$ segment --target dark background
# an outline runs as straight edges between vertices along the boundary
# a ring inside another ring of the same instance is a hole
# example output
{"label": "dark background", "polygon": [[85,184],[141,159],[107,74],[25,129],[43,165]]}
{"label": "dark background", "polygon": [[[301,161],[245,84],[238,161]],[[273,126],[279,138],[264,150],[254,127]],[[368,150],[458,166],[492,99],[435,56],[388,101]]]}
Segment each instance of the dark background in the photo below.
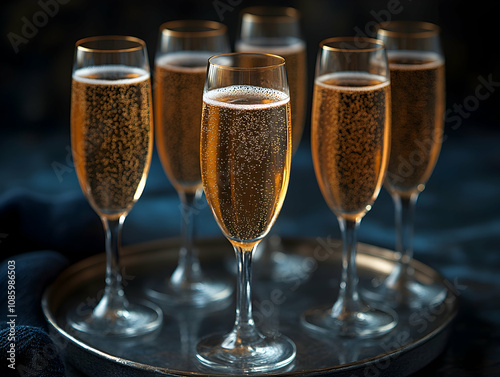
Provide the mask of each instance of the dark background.
{"label": "dark background", "polygon": [[[208,19],[226,23],[232,43],[237,32],[240,11],[249,5],[292,5],[302,12],[304,37],[307,41],[309,88],[311,94],[317,46],[322,39],[334,36],[370,35],[376,22],[392,19],[429,21],[440,25],[446,62],[447,110],[443,148],[435,171],[417,205],[415,252],[417,258],[442,273],[458,290],[462,305],[450,348],[418,376],[500,376],[500,163],[500,102],[500,56],[498,45],[498,13],[493,9],[496,2],[483,0],[398,1],[338,0],[261,1],[243,0],[173,0],[105,0],[101,1],[65,0],[60,3],[55,0],[3,0],[0,5],[1,50],[0,74],[0,252],[3,260],[24,252],[48,249],[64,254],[70,263],[102,250],[104,246],[102,226],[80,191],[71,160],[69,125],[70,92],[74,45],[78,39],[92,35],[115,34],[132,35],[146,40],[152,64],[161,22],[178,19]],[[315,181],[310,154],[308,121],[300,148],[293,160],[289,192],[284,207],[272,231],[282,235],[312,237],[323,236],[340,237],[337,222],[323,200]],[[144,193],[128,217],[124,229],[124,244],[178,236],[180,219],[177,195],[164,174],[155,153]],[[393,207],[389,195],[383,189],[372,210],[362,222],[359,240],[391,249],[394,244]],[[203,236],[221,236],[207,205],[199,205],[198,235]],[[388,4],[397,4],[398,14],[388,13]],[[41,25],[30,29],[27,22]],[[488,92],[484,83],[493,81]]]}
{"label": "dark background", "polygon": [[[308,50],[309,95],[311,95],[317,46],[322,39],[333,36],[370,35],[376,23],[387,19],[420,20],[437,23],[442,29],[442,43],[446,61],[447,98],[444,151],[448,141],[478,135],[494,138],[499,136],[498,85],[485,92],[488,98],[479,100],[475,93],[484,80],[500,81],[499,53],[492,36],[497,34],[497,16],[491,1],[443,0],[439,1],[395,0],[338,0],[259,1],[247,0],[162,0],[116,0],[96,1],[74,0],[8,0],[1,3],[2,55],[0,62],[0,112],[2,116],[0,132],[0,193],[9,198],[27,190],[31,196],[42,196],[45,201],[68,196],[70,192],[82,198],[72,166],[70,153],[69,120],[71,73],[75,41],[83,37],[107,34],[134,35],[147,41],[151,64],[154,58],[160,24],[168,20],[196,18],[216,20],[227,24],[232,43],[237,33],[240,12],[244,7],[258,4],[295,6],[303,13],[302,24]],[[4,234],[2,245],[4,255],[45,247],[75,251],[72,238],[76,233],[72,228],[61,230],[61,238],[58,243],[48,242],[53,228],[44,228],[44,224],[50,224],[30,215],[28,220],[20,220],[19,212],[27,209],[19,206],[0,215],[0,233]],[[81,220],[87,233],[78,249],[102,248],[101,244],[91,242],[102,235],[101,227],[88,205],[82,202],[76,210],[82,212]],[[131,225],[126,225],[125,243],[178,234],[178,223],[174,215],[165,220],[158,212],[158,220],[165,223],[165,233],[139,232]],[[145,195],[161,195],[173,189],[159,167],[155,154]],[[308,158],[309,126],[307,122],[302,143],[302,153]],[[51,213],[51,219],[57,219],[61,228],[67,223],[63,213]],[[131,224],[142,205],[139,201],[130,216]],[[464,155],[455,162],[465,166]],[[300,193],[306,195],[319,195],[316,191]],[[322,234],[339,233],[335,230],[325,230]],[[465,180],[469,172],[461,170]],[[383,193],[379,201],[388,200]],[[291,216],[301,213],[290,210]],[[152,212],[151,221],[157,219]]]}
{"label": "dark background", "polygon": [[[256,4],[292,5],[302,11],[304,35],[308,43],[310,75],[312,77],[317,45],[322,39],[333,36],[370,34],[377,19],[410,19],[434,22],[441,26],[443,46],[446,59],[448,104],[459,103],[467,96],[473,94],[480,75],[498,77],[500,73],[499,54],[492,36],[497,34],[498,17],[493,8],[495,2],[489,1],[439,0],[384,0],[380,1],[344,0],[255,1],[251,0],[174,0],[170,1],[148,0],[137,1],[123,0],[90,1],[80,0],[59,0],[66,4],[60,4],[55,0],[9,0],[1,2],[2,54],[0,70],[2,76],[0,104],[2,115],[2,132],[42,134],[47,133],[67,133],[69,117],[70,91],[73,46],[77,39],[93,35],[114,34],[134,35],[146,41],[152,63],[157,42],[159,25],[167,20],[196,18],[216,20],[227,24],[232,42],[237,33],[239,13],[244,7]],[[471,121],[492,126],[498,124],[499,115],[495,108],[495,99],[481,102],[481,110],[471,115]],[[22,37],[26,20],[33,22],[34,17],[42,26],[15,47],[9,39],[13,34]],[[45,18],[36,15],[43,10],[42,3],[51,4],[54,11]],[[397,4],[398,14],[389,14],[387,4]]]}

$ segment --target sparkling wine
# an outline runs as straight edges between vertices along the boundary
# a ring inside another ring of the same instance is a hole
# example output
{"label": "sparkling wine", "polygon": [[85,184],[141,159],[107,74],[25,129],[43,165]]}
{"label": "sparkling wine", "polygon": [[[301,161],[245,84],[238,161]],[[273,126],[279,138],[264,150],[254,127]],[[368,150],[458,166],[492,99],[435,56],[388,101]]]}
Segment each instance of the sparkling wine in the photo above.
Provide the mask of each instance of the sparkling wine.
{"label": "sparkling wine", "polygon": [[155,69],[155,78],[156,86],[155,90],[156,144],[161,162],[170,180],[177,190],[193,193],[201,186],[200,159],[200,136],[202,101],[208,59],[211,55],[206,52],[189,52],[183,51],[162,56],[156,60]]}
{"label": "sparkling wine", "polygon": [[315,170],[321,191],[327,203],[336,214],[356,219],[370,209],[379,192],[385,174],[388,156],[390,128],[390,89],[389,82],[379,76],[361,73],[342,72],[320,76],[316,80],[314,90],[312,128],[312,151]]}
{"label": "sparkling wine", "polygon": [[291,121],[288,95],[276,90],[247,86],[233,86],[206,92],[203,98],[202,131],[202,158],[201,162],[203,182],[206,196],[215,217],[224,234],[235,244],[253,243],[265,236],[274,222],[281,208],[287,190],[291,156]]}
{"label": "sparkling wine", "polygon": [[437,54],[420,52],[404,51],[389,52],[389,64],[391,76],[392,106],[392,122],[391,153],[385,185],[390,191],[394,191],[404,196],[416,191],[422,191],[433,170],[439,155],[442,142],[445,94],[444,83],[444,62]]}
{"label": "sparkling wine", "polygon": [[151,87],[149,73],[140,69],[117,65],[111,65],[80,69],[74,72],[72,82],[71,127],[73,158],[79,181],[83,191],[92,206],[98,213],[113,217],[117,217],[129,211],[142,192],[145,184],[152,151]]}

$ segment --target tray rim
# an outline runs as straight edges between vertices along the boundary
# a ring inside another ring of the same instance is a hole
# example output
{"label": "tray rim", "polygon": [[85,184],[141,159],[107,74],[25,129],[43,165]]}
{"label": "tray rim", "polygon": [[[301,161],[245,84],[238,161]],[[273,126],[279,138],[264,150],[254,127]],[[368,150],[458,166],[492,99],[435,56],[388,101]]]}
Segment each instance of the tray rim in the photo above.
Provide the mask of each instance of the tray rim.
{"label": "tray rim", "polygon": [[[62,328],[56,321],[55,314],[51,312],[50,296],[59,284],[74,275],[74,271],[84,270],[105,260],[105,253],[98,253],[75,263],[66,268],[44,291],[41,304],[43,313],[48,324],[60,336],[67,339],[83,350],[99,357],[126,367],[160,373],[166,376],[227,376],[227,374],[185,371],[162,367],[157,367],[116,356],[92,347],[83,341],[76,338]],[[416,270],[436,276],[446,288],[448,294],[452,294],[454,298],[453,303],[446,305],[451,305],[451,312],[442,324],[422,337],[411,341],[398,348],[369,358],[335,366],[312,370],[276,372],[276,375],[299,376],[309,376],[324,375],[324,373],[335,373],[344,372],[385,359],[410,351],[430,341],[449,327],[454,321],[458,313],[458,298],[451,285],[441,274],[429,266],[413,258],[410,263]],[[140,252],[157,253],[162,249],[168,249],[179,244],[179,237],[155,240],[124,246],[121,255],[122,259],[129,258]],[[396,261],[396,251],[369,244],[358,242],[357,253],[372,257],[376,257]],[[282,237],[287,242],[294,242],[309,243],[317,241],[318,237]],[[198,239],[197,243],[202,244],[208,243],[213,244],[227,239],[220,237],[206,237]],[[265,374],[251,374],[255,376],[269,376]]]}

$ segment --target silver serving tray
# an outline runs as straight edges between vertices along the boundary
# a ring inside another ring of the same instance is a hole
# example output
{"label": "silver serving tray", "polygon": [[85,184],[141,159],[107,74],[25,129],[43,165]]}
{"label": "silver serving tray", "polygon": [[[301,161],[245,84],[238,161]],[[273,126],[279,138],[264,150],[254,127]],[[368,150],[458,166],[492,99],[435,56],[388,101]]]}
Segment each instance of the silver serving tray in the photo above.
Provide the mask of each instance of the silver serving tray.
{"label": "silver serving tray", "polygon": [[[341,252],[339,240],[319,239],[282,239],[279,252],[265,253],[255,260],[252,296],[255,320],[259,328],[266,333],[280,332],[293,339],[297,347],[296,360],[287,369],[259,375],[317,376],[321,375],[348,376],[405,376],[415,372],[433,360],[445,349],[458,308],[457,296],[447,281],[434,270],[416,260],[412,262],[416,278],[422,283],[440,287],[445,293],[440,303],[417,310],[398,310],[399,324],[391,333],[373,340],[349,340],[321,337],[311,333],[300,324],[300,313],[314,306],[333,303],[338,290]],[[86,337],[69,327],[66,317],[69,309],[79,305],[82,310],[90,310],[100,297],[104,285],[105,255],[96,255],[67,268],[44,293],[42,307],[49,325],[50,333],[65,360],[78,370],[89,376],[217,376],[200,364],[194,356],[197,340],[210,333],[231,330],[234,319],[234,298],[208,309],[180,310],[175,312],[162,305],[165,316],[161,329],[152,334],[140,338],[107,340]],[[175,238],[124,248],[121,259],[127,296],[143,296],[143,289],[148,280],[159,275],[169,276],[175,267],[178,255],[179,242]],[[231,246],[226,239],[208,239],[197,242],[203,268],[207,276],[234,280],[234,257]],[[357,261],[361,286],[375,279],[382,279],[389,274],[395,264],[395,255],[392,251],[359,243]]]}

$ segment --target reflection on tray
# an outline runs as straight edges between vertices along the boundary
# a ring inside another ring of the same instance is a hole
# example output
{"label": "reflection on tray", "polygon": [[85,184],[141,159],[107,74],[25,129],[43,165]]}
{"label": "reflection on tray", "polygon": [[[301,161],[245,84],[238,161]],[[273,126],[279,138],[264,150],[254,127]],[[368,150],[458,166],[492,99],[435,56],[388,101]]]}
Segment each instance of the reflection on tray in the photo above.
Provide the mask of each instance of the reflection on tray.
{"label": "reflection on tray", "polygon": [[[439,354],[445,346],[451,323],[457,311],[457,297],[439,274],[417,261],[412,262],[416,274],[422,281],[439,287],[446,293],[438,303],[416,310],[409,308],[399,310],[399,324],[394,330],[382,337],[372,340],[343,340],[316,335],[300,325],[300,315],[306,308],[334,302],[340,270],[340,243],[335,240],[319,240],[284,239],[278,259],[268,258],[256,262],[253,289],[254,318],[259,329],[268,334],[279,332],[293,339],[297,346],[297,356],[294,364],[287,370],[272,373],[293,373],[299,375],[315,371],[349,376],[356,371],[374,376],[372,369],[389,375],[391,370],[398,370],[404,361],[404,373],[411,373],[424,366]],[[48,289],[44,297],[43,308],[51,326],[52,334],[63,350],[66,357],[79,369],[92,376],[99,376],[102,368],[132,371],[141,371],[141,375],[186,374],[193,373],[205,376],[210,373],[195,358],[194,348],[200,338],[211,333],[229,331],[234,321],[234,297],[203,309],[173,311],[163,304],[165,316],[162,328],[147,336],[131,339],[104,340],[93,337],[84,338],[82,334],[72,331],[66,321],[67,309],[95,298],[102,282],[104,256],[97,256],[71,267]],[[175,267],[177,244],[174,239],[155,244],[141,245],[129,249],[122,259],[128,278],[127,289],[130,295],[142,296],[144,282],[154,276],[168,276]],[[394,256],[391,251],[359,244],[358,269],[362,286],[372,284],[372,280],[387,276],[394,265]],[[231,247],[224,238],[200,242],[200,257],[207,275],[232,277],[230,264],[224,263],[232,257]],[[301,261],[304,274],[297,274],[297,278],[276,279],[275,268],[281,268],[287,257]],[[416,352],[420,357],[410,357]]]}

